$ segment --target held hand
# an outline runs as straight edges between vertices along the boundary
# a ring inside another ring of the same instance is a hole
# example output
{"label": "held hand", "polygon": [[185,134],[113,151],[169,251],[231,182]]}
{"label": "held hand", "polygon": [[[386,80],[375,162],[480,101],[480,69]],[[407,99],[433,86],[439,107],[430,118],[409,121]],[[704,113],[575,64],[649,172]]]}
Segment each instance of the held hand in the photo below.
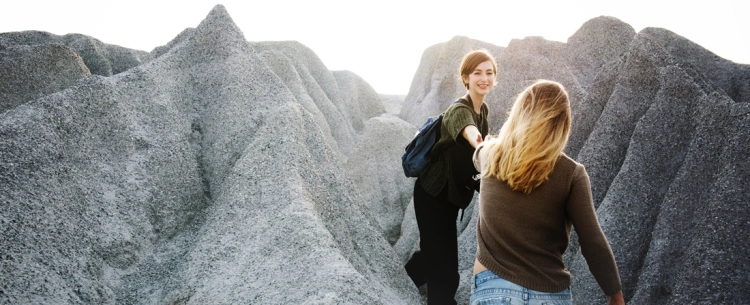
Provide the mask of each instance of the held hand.
{"label": "held hand", "polygon": [[462,130],[462,135],[466,140],[469,144],[475,148],[483,141],[482,138],[480,131],[473,125],[468,125]]}
{"label": "held hand", "polygon": [[621,291],[616,294],[609,297],[608,305],[625,305],[625,303],[622,291]]}

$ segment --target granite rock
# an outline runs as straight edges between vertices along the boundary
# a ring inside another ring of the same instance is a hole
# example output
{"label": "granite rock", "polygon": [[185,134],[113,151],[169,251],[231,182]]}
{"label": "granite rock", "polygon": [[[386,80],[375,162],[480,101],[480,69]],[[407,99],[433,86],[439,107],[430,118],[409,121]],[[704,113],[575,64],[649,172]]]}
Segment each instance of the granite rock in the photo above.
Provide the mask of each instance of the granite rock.
{"label": "granite rock", "polygon": [[565,49],[566,61],[569,65],[573,73],[583,89],[589,89],[594,79],[601,70],[602,66],[617,59],[624,54],[636,34],[635,30],[628,24],[614,17],[602,16],[590,20],[584,23],[567,41],[564,47]]}
{"label": "granite rock", "polygon": [[51,44],[47,45],[23,46],[13,46],[0,50],[0,113],[31,100],[65,89],[80,79],[91,75],[79,55],[69,48],[58,44]]}
{"label": "granite rock", "polygon": [[391,114],[384,115],[369,119],[366,123],[363,132],[344,166],[345,172],[349,174],[353,182],[357,187],[363,198],[366,206],[370,207],[382,231],[384,237],[393,245],[402,235],[401,227],[404,220],[404,214],[411,199],[415,179],[405,177],[401,167],[401,157],[404,147],[399,144],[409,141],[416,131],[414,126]]}
{"label": "granite rock", "polygon": [[[498,58],[498,85],[488,97],[492,133],[498,131],[516,94],[538,78],[562,82],[572,99],[574,129],[566,153],[587,167],[599,220],[618,261],[626,299],[630,304],[741,303],[750,297],[746,282],[750,264],[747,241],[750,234],[749,190],[750,112],[748,97],[749,67],[725,60],[665,29],[647,28],[636,34],[628,24],[611,17],[597,17],[586,23],[564,43],[534,37],[512,40],[506,48],[460,36],[425,50],[407,97],[381,96],[352,71],[329,71],[313,51],[298,42],[248,42],[220,4],[195,28],[186,29],[168,43],[147,53],[113,46],[81,34],[59,36],[33,31],[0,34],[0,68],[24,73],[1,73],[0,80],[0,251],[0,304],[290,304],[421,304],[425,301],[402,267],[420,245],[411,196],[414,179],[404,177],[398,159],[419,125],[466,92],[456,72],[462,56],[468,51],[484,47]],[[467,305],[476,244],[477,201],[473,201],[456,222],[461,280],[456,300]],[[606,302],[578,249],[575,233],[564,259],[573,276],[572,290],[576,304],[600,304]]]}
{"label": "granite rock", "polygon": [[652,36],[677,63],[683,69],[693,78],[701,79],[716,90],[720,89],[733,100],[739,102],[750,102],[750,65],[742,64],[736,64],[729,60],[720,57],[697,44],[677,34],[666,29],[649,27],[642,30],[641,34]]}
{"label": "granite rock", "polygon": [[398,95],[380,94],[381,99],[384,105],[386,112],[391,114],[398,115],[401,111],[401,109],[405,99],[405,95]]}
{"label": "granite rock", "polygon": [[[748,103],[734,100],[707,74],[684,65],[684,60],[663,48],[664,38],[650,34],[655,30],[647,30],[638,33],[624,57],[619,80],[595,128],[577,158],[591,169],[595,199],[599,205],[597,213],[617,259],[626,300],[635,304],[683,304],[700,300],[715,304],[741,303],[750,292],[743,288],[743,273],[750,269],[750,262],[743,253],[748,251],[747,246],[729,240],[750,236],[750,222],[748,205],[750,194],[740,182],[750,177],[745,153],[750,147],[750,139],[746,131],[749,126]],[[578,255],[568,263],[571,272],[576,274],[572,289],[583,304],[605,302],[603,295],[588,272],[583,258]],[[738,66],[732,71],[745,71],[746,67]],[[748,76],[740,73],[732,77],[743,78]]]}
{"label": "granite rock", "polygon": [[14,32],[0,33],[0,50],[15,46],[27,46],[57,44],[65,45],[77,53],[83,60],[91,74],[106,76],[110,76],[124,71],[148,61],[153,57],[147,52],[125,48],[117,45],[107,44],[95,38],[80,34],[69,34],[61,36],[41,31],[25,31],[23,32]]}
{"label": "granite rock", "polygon": [[19,105],[0,114],[0,242],[1,303],[22,304],[208,304],[288,304],[416,304],[421,300],[380,228],[372,207],[343,169],[346,145],[353,147],[358,124],[383,111],[376,94],[360,100],[368,90],[349,74],[339,78],[360,85],[357,95],[343,95],[336,78],[312,57],[294,56],[294,60],[280,63],[270,60],[284,56],[265,56],[270,48],[283,55],[306,53],[297,46],[248,43],[222,6],[217,6],[197,28],[186,31],[159,51],[154,59],[108,77],[96,75],[79,80],[68,88]]}

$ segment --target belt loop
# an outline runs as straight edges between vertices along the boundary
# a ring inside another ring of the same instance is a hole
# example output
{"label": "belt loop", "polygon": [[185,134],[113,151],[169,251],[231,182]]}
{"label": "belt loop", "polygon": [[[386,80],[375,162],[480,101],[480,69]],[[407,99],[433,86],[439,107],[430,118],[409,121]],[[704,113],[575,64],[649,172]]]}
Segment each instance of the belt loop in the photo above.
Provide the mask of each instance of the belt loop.
{"label": "belt loop", "polygon": [[477,283],[476,285],[477,279],[477,275],[479,274],[474,274],[472,277],[472,283],[471,281],[472,287],[472,294],[477,288]]}

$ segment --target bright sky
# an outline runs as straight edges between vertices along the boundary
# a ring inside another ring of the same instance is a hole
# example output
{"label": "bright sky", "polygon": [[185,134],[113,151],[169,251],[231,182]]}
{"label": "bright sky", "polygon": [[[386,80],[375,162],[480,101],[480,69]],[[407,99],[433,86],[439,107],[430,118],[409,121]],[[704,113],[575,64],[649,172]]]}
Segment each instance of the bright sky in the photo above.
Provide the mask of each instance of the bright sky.
{"label": "bright sky", "polygon": [[5,1],[0,6],[0,32],[39,30],[59,35],[78,33],[94,37],[106,43],[147,51],[167,43],[186,28],[197,26],[217,3],[223,4],[248,41],[296,40],[313,50],[330,70],[350,70],[361,76],[380,93],[406,95],[423,52],[429,46],[450,40],[453,36],[460,35],[506,47],[511,39],[529,36],[541,36],[549,40],[565,42],[586,20],[603,15],[615,17],[629,24],[637,31],[647,27],[666,28],[710,50],[720,56],[738,63],[750,64],[750,20],[747,16],[750,0],[678,1],[646,0],[609,1],[601,0],[536,0],[434,1],[386,0],[373,1],[339,0],[247,0],[241,1],[227,0],[222,2],[198,0],[180,1],[139,0],[123,1],[82,0],[52,1],[26,0],[22,1]]}

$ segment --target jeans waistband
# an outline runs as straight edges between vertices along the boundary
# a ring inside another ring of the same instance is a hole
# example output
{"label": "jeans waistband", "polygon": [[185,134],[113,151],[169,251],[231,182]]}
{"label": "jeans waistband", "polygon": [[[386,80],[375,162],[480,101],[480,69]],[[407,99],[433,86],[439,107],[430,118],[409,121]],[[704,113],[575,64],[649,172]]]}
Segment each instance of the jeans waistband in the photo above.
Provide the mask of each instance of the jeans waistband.
{"label": "jeans waistband", "polygon": [[557,300],[569,300],[571,296],[569,289],[558,292],[551,293],[532,290],[506,280],[490,271],[491,270],[485,270],[474,275],[472,282],[472,291],[478,296],[485,294],[494,294],[500,292],[504,295],[520,298],[524,300],[534,299]]}

